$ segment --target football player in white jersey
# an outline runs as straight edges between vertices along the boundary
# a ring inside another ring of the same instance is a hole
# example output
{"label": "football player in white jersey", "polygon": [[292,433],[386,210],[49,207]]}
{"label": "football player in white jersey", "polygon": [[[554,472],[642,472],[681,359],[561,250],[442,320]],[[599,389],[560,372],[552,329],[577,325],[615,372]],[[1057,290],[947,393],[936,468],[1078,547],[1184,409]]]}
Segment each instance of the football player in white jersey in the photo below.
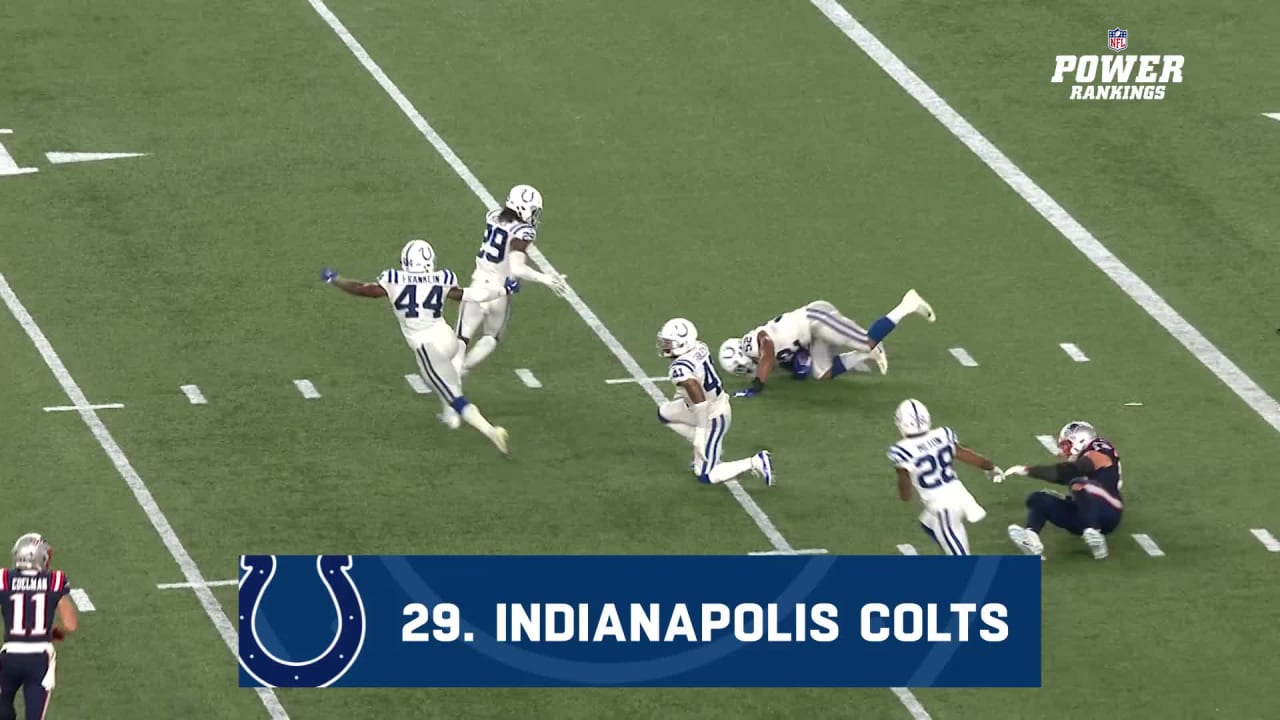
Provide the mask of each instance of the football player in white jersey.
{"label": "football player in white jersey", "polygon": [[719,362],[725,371],[738,375],[755,374],[751,387],[734,393],[735,397],[750,397],[762,392],[775,366],[789,367],[797,377],[813,376],[820,380],[832,379],[850,370],[863,369],[873,362],[882,374],[887,373],[888,361],[881,343],[908,314],[918,314],[932,323],[936,318],[933,307],[911,288],[896,307],[865,330],[827,301],[819,300],[778,316],[740,338],[727,338],[719,347]]}
{"label": "football player in white jersey", "polygon": [[[522,184],[511,188],[503,207],[487,212],[484,239],[476,259],[470,288],[488,288],[500,290],[509,279],[536,282],[547,286],[561,296],[567,287],[562,276],[540,272],[528,266],[526,251],[535,240],[543,203],[541,193],[531,186]],[[455,363],[458,372],[464,374],[491,354],[500,340],[510,316],[510,300],[504,296],[489,303],[467,298],[462,301],[458,309],[457,332],[465,357],[459,356]]]}
{"label": "football player in white jersey", "polygon": [[388,299],[399,322],[403,336],[414,353],[422,377],[438,395],[443,406],[441,419],[455,429],[464,421],[482,433],[504,454],[509,454],[508,434],[505,429],[491,425],[475,405],[470,403],[463,394],[460,378],[452,362],[459,344],[452,329],[442,317],[445,298],[479,303],[490,302],[518,291],[520,283],[510,279],[500,287],[472,287],[464,290],[458,286],[456,275],[448,269],[434,270],[435,254],[431,244],[416,238],[405,245],[401,254],[402,270],[384,270],[375,282],[364,282],[342,277],[334,270],[326,268],[322,271],[322,279],[350,294],[362,297]]}
{"label": "football player in white jersey", "polygon": [[958,444],[956,433],[949,427],[932,429],[929,411],[919,400],[907,399],[899,405],[895,414],[895,423],[902,438],[888,449],[888,459],[897,471],[899,497],[903,502],[910,502],[914,489],[924,507],[918,519],[924,530],[939,546],[946,555],[970,555],[965,522],[977,523],[987,515],[954,473],[954,461],[958,460],[985,471],[988,478],[997,482],[1003,471],[986,458]]}
{"label": "football player in white jersey", "polygon": [[677,318],[666,321],[657,335],[657,346],[660,355],[671,359],[668,377],[677,389],[677,397],[661,405],[658,410],[658,419],[691,443],[695,452],[691,468],[701,482],[712,484],[724,483],[749,471],[763,478],[767,486],[774,485],[774,477],[770,452],[761,451],[748,458],[730,461],[721,461],[723,442],[731,423],[731,410],[728,394],[723,387],[707,344],[698,341],[697,328],[688,319]]}

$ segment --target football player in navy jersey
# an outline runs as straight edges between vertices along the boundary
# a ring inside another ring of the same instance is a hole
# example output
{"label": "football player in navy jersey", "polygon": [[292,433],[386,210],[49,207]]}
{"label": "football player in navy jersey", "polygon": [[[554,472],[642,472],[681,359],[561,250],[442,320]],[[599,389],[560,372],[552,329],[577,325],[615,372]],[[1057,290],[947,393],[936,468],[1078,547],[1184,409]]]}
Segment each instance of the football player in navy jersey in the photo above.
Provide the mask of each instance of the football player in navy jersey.
{"label": "football player in navy jersey", "polygon": [[62,571],[48,568],[52,552],[49,545],[38,533],[28,533],[18,539],[12,549],[13,563],[12,568],[0,568],[0,602],[3,606],[4,641],[0,648],[0,720],[16,720],[15,700],[19,690],[23,692],[26,720],[44,720],[55,681],[55,643],[77,629],[78,620],[66,576]]}
{"label": "football player in navy jersey", "polygon": [[1108,554],[1106,536],[1120,524],[1123,510],[1121,462],[1118,452],[1108,440],[1099,437],[1093,426],[1084,421],[1072,421],[1063,427],[1058,437],[1060,452],[1066,461],[1053,464],[1034,466],[1019,465],[1005,469],[1004,476],[1023,475],[1070,487],[1071,497],[1065,497],[1046,491],[1034,491],[1026,498],[1027,514],[1026,528],[1011,524],[1008,529],[1009,538],[1026,554],[1043,555],[1043,545],[1039,535],[1046,521],[1083,538],[1095,559],[1104,559]]}

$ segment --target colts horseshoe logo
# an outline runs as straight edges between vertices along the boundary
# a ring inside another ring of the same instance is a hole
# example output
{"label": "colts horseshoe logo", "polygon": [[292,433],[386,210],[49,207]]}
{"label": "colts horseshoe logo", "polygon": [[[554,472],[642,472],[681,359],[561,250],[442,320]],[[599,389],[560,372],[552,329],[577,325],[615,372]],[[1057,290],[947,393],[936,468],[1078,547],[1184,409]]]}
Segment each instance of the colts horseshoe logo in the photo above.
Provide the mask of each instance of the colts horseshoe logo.
{"label": "colts horseshoe logo", "polygon": [[350,555],[322,555],[316,557],[316,568],[329,593],[337,615],[337,630],[330,645],[317,656],[309,660],[293,662],[280,659],[263,647],[256,629],[257,607],[274,576],[276,568],[276,556],[257,555],[241,557],[241,568],[246,571],[239,584],[239,658],[241,667],[258,682],[268,687],[326,687],[341,678],[353,664],[362,648],[366,630],[366,619],[362,600],[358,590],[348,573],[354,561]]}

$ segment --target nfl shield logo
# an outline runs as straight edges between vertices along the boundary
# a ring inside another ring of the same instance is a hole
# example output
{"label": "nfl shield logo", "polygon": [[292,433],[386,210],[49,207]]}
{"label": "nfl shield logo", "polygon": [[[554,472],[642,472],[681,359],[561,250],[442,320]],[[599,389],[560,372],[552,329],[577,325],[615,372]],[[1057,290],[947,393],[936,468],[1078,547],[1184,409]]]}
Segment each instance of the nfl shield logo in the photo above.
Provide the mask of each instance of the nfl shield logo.
{"label": "nfl shield logo", "polygon": [[1127,48],[1127,39],[1128,35],[1127,30],[1123,29],[1117,27],[1108,31],[1108,37],[1109,47],[1112,51],[1121,52]]}

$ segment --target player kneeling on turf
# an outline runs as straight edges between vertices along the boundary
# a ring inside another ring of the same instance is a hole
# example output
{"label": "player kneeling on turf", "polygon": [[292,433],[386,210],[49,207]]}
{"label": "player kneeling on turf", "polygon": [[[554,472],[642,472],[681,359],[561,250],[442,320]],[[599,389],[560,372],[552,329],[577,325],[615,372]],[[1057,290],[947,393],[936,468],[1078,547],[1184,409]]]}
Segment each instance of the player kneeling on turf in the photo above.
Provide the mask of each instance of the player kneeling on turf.
{"label": "player kneeling on turf", "polygon": [[918,400],[908,398],[899,405],[895,414],[895,423],[902,439],[888,449],[888,458],[897,471],[899,496],[903,502],[911,501],[913,486],[924,507],[919,519],[922,528],[947,555],[970,555],[965,522],[977,523],[987,514],[959,480],[954,470],[954,461],[958,460],[984,470],[993,481],[1003,472],[989,460],[958,443],[956,434],[949,426],[932,430],[929,410]]}
{"label": "player kneeling on turf", "polygon": [[667,321],[658,333],[657,346],[661,356],[672,359],[669,369],[669,379],[677,387],[678,397],[661,405],[658,410],[658,419],[693,444],[694,456],[691,466],[695,475],[704,483],[716,484],[731,480],[749,471],[763,478],[767,485],[774,485],[774,478],[770,453],[762,450],[749,458],[731,461],[720,461],[723,442],[731,423],[731,410],[728,393],[724,389],[706,344],[698,341],[697,329],[688,319],[677,318]]}

